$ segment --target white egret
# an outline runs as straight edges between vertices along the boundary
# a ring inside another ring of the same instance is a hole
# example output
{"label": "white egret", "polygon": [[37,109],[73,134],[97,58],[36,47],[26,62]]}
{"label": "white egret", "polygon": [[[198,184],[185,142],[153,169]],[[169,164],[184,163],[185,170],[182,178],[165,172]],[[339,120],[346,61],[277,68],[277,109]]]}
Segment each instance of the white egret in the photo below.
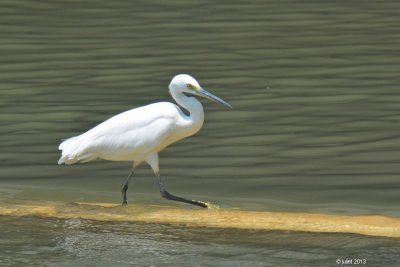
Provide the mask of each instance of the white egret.
{"label": "white egret", "polygon": [[133,109],[119,114],[107,120],[86,132],[78,136],[67,139],[60,144],[59,149],[63,152],[57,164],[70,164],[87,162],[98,158],[115,161],[133,161],[132,170],[121,187],[123,204],[127,204],[126,192],[130,180],[139,164],[144,161],[149,164],[157,177],[161,195],[166,199],[183,202],[206,208],[208,204],[201,201],[191,200],[170,194],[165,188],[160,177],[158,158],[158,153],[170,144],[194,134],[199,131],[203,124],[204,116],[202,104],[194,97],[188,97],[185,93],[210,99],[228,107],[233,108],[228,103],[202,88],[194,78],[186,74],[181,74],[174,77],[169,85],[169,91],[174,100],[182,107],[188,111],[188,116],[177,105],[167,102],[160,102]]}

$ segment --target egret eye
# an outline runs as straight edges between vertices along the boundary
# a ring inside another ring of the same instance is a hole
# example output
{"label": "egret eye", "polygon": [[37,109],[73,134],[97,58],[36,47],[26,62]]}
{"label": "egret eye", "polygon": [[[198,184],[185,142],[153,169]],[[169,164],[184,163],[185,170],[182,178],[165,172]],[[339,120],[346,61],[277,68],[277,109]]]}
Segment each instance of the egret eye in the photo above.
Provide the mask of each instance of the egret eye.
{"label": "egret eye", "polygon": [[187,88],[193,90],[195,89],[194,85],[191,84],[187,84]]}

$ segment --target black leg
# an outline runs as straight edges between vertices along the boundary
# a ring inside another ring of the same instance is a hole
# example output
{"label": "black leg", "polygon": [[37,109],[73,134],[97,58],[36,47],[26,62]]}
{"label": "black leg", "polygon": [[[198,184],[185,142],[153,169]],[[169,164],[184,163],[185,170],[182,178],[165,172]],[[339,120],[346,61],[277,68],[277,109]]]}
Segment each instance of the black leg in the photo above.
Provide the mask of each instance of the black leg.
{"label": "black leg", "polygon": [[208,206],[204,203],[200,201],[193,200],[189,200],[181,197],[176,196],[171,194],[167,191],[166,190],[161,180],[160,175],[157,175],[160,192],[162,197],[163,197],[170,200],[182,202],[194,205],[199,206],[203,208],[208,208]]}
{"label": "black leg", "polygon": [[122,205],[127,205],[127,198],[126,193],[128,188],[129,182],[133,175],[135,171],[135,167],[133,167],[132,171],[130,173],[123,184],[122,184],[121,188],[122,196],[123,200]]}

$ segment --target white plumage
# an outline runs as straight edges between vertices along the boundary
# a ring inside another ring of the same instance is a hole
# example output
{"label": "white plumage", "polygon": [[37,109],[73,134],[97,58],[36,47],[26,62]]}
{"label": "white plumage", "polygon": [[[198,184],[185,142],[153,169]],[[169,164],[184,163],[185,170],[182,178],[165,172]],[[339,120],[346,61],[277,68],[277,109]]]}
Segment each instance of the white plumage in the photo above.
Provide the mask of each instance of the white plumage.
{"label": "white plumage", "polygon": [[[119,114],[107,120],[86,132],[78,136],[67,139],[60,144],[59,149],[63,152],[57,164],[73,164],[79,162],[87,162],[98,158],[115,161],[133,161],[133,169],[122,189],[123,197],[126,205],[126,192],[129,181],[136,168],[141,162],[146,161],[152,168],[155,173],[159,178],[158,153],[172,143],[197,133],[203,124],[204,115],[201,103],[194,97],[187,97],[185,93],[206,97],[227,106],[231,107],[229,104],[200,87],[196,80],[188,75],[182,74],[174,77],[169,86],[169,91],[177,103],[190,112],[186,116],[177,105],[167,102],[160,102],[133,109]],[[189,203],[204,207],[204,202],[188,200],[169,194],[163,186],[159,177],[160,190],[165,198]]]}
{"label": "white plumage", "polygon": [[59,149],[62,150],[62,156],[58,163],[72,164],[78,162],[86,162],[98,158],[116,161],[145,161],[147,154],[160,151],[165,147],[175,141],[195,133],[201,127],[202,123],[198,122],[200,127],[188,131],[185,127],[186,121],[182,112],[175,104],[165,102],[148,105],[127,111],[119,114],[109,119],[86,132],[78,136],[66,140],[60,144]]}

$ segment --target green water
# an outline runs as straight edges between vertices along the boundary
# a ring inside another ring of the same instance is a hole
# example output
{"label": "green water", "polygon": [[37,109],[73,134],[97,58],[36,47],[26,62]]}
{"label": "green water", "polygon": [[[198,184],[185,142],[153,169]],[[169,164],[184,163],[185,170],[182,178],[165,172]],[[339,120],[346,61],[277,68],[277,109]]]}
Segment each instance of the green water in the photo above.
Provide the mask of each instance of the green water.
{"label": "green water", "polygon": [[[160,154],[161,173],[169,190],[175,194],[217,203],[221,206],[253,210],[317,212],[335,214],[376,214],[399,217],[400,85],[400,4],[396,1],[226,1],[142,1],[5,1],[0,2],[0,163],[0,198],[10,198],[34,200],[121,202],[120,184],[129,171],[130,163],[101,162],[72,166],[58,166],[58,145],[61,139],[77,135],[119,112],[153,102],[170,100],[166,87],[174,74],[191,73],[203,86],[233,105],[233,111],[203,100],[207,118],[203,129],[195,136],[173,145]],[[251,243],[253,250],[239,244],[245,233],[233,234],[233,242],[213,241],[211,233],[197,229],[200,241],[178,243],[194,253],[198,249],[209,250],[192,257],[180,257],[177,266],[193,265],[232,266],[235,253],[214,256],[222,261],[214,265],[213,244],[221,247],[221,251],[235,251],[256,265],[270,258],[270,243]],[[159,195],[155,179],[149,167],[142,166],[132,181],[128,194],[129,202],[167,204]],[[64,257],[62,252],[71,252],[50,234],[42,238],[55,250],[39,252],[53,258],[56,263],[87,264],[73,252]],[[116,240],[105,257],[115,263],[120,257],[113,251],[125,252],[123,264],[133,248],[123,251]],[[148,266],[164,264],[155,255],[139,249],[137,253]],[[327,257],[314,266],[332,266],[338,253],[334,248]],[[271,266],[292,266],[299,263],[277,257]],[[35,228],[35,222],[21,220],[25,232]],[[398,258],[398,249],[387,249],[388,259]],[[169,255],[168,245],[160,244],[158,254]],[[133,242],[137,232],[131,232],[120,242]],[[25,246],[34,246],[43,236],[38,234]],[[304,264],[314,265],[312,257],[305,252],[298,257],[309,258]],[[33,256],[23,252],[18,258],[27,261]],[[285,233],[286,238],[295,240],[298,236]],[[158,239],[144,237],[151,245]],[[98,251],[88,248],[87,253],[97,255]],[[317,240],[325,235],[314,235],[309,238]],[[346,240],[358,240],[353,236],[345,236]],[[283,233],[273,233],[275,240]],[[163,226],[154,229],[155,235]]]}
{"label": "green water", "polygon": [[312,266],[340,266],[336,260],[366,260],[365,266],[398,266],[400,262],[398,255],[400,251],[400,239],[376,238],[357,235],[278,232],[245,231],[182,227],[150,224],[100,222],[74,219],[64,220],[55,220],[40,218],[17,218],[0,216],[2,235],[0,246],[1,255],[0,262],[2,266],[158,266]]}

